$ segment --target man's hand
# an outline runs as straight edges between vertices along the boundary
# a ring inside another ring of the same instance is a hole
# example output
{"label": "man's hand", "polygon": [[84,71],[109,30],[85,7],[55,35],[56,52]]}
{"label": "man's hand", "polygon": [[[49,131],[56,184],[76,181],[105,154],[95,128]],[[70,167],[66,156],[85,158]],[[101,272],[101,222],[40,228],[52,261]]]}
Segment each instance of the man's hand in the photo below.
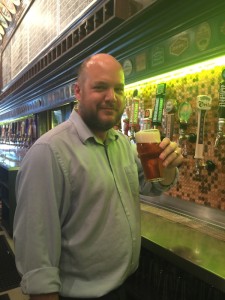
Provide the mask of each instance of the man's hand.
{"label": "man's hand", "polygon": [[164,138],[160,144],[160,146],[163,150],[163,151],[160,155],[160,159],[164,160],[163,161],[163,166],[166,168],[173,168],[177,167],[181,165],[183,161],[183,156],[181,153],[181,148],[179,147],[178,146],[176,142],[171,142],[169,138]]}
{"label": "man's hand", "polygon": [[49,294],[45,294],[35,295],[30,295],[30,300],[59,300],[59,296],[58,293],[53,293]]}
{"label": "man's hand", "polygon": [[181,153],[181,148],[179,147],[178,146],[176,142],[171,142],[169,138],[164,138],[160,144],[160,146],[163,150],[159,157],[163,160],[163,167],[164,165],[163,175],[164,179],[160,182],[162,185],[167,186],[171,185],[174,181],[176,177],[176,167],[178,167],[182,164],[183,160],[183,156]]}

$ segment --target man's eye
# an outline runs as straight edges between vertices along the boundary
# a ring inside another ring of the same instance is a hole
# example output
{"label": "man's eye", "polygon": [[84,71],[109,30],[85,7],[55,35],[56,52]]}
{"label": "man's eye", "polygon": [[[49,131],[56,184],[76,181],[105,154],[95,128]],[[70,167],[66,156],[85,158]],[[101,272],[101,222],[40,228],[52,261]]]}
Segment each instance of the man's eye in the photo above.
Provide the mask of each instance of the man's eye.
{"label": "man's eye", "polygon": [[116,93],[123,94],[124,92],[124,88],[117,88],[115,89]]}
{"label": "man's eye", "polygon": [[107,87],[104,86],[95,86],[94,89],[98,91],[106,90],[104,89]]}

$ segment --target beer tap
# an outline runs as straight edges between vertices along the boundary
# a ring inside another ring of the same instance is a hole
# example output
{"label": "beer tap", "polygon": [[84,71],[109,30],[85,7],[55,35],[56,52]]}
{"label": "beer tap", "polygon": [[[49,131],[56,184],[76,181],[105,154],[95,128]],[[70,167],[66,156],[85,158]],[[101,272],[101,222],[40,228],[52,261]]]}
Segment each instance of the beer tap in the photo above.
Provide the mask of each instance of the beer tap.
{"label": "beer tap", "polygon": [[20,146],[23,148],[25,144],[25,120],[22,120],[21,125],[21,133]]}
{"label": "beer tap", "polygon": [[5,140],[5,124],[3,124],[2,127],[1,136],[1,140],[3,144]]}
{"label": "beer tap", "polygon": [[161,126],[163,114],[165,97],[166,88],[166,84],[164,83],[162,83],[157,85],[156,94],[156,99],[154,108],[152,118],[152,124],[155,129],[157,126]]}
{"label": "beer tap", "polygon": [[196,105],[198,110],[198,121],[197,134],[197,138],[194,158],[196,159],[195,170],[196,168],[196,175],[200,175],[200,167],[206,167],[206,163],[203,161],[204,157],[203,155],[204,147],[204,129],[206,112],[210,109],[211,109],[212,98],[210,96],[204,95],[201,95],[197,96],[197,101]]}
{"label": "beer tap", "polygon": [[133,92],[133,96],[131,102],[130,116],[129,121],[130,131],[131,135],[130,138],[132,142],[135,142],[135,132],[139,130],[139,111],[140,99],[136,96],[138,95],[138,91],[137,89]]}
{"label": "beer tap", "polygon": [[17,125],[16,137],[16,141],[17,147],[20,145],[21,132],[20,134],[21,126],[21,122],[19,121],[18,120]]}
{"label": "beer tap", "polygon": [[142,113],[141,118],[140,126],[141,128],[139,129],[143,130],[146,130],[151,128],[152,113],[152,109],[150,108],[146,108],[144,111],[144,116]]}
{"label": "beer tap", "polygon": [[129,128],[130,111],[130,106],[127,103],[126,109],[125,107],[124,113],[122,117],[122,132],[126,135],[128,136]]}
{"label": "beer tap", "polygon": [[[225,134],[223,132],[225,121],[225,81],[222,81],[220,84],[219,93],[219,100],[218,117],[219,115],[218,122],[218,126],[216,138],[215,143],[215,148],[219,148],[218,147],[221,141],[225,138]],[[222,76],[223,80],[225,80],[225,68],[222,72]]]}
{"label": "beer tap", "polygon": [[221,142],[225,137],[225,134],[223,134],[223,130],[225,122],[225,118],[219,118],[218,121],[218,128],[216,138],[214,147],[217,149]]}
{"label": "beer tap", "polygon": [[165,113],[166,125],[166,137],[170,138],[170,140],[173,140],[174,125],[175,113],[177,109],[177,101],[174,99],[168,99],[165,104],[165,109],[166,115]]}
{"label": "beer tap", "polygon": [[179,121],[180,125],[179,126],[179,132],[178,145],[181,147],[182,151],[182,155],[185,157],[187,157],[187,141],[194,142],[196,141],[196,135],[192,133],[188,134],[187,135],[188,122],[192,113],[192,109],[191,105],[188,101],[184,101],[179,105],[178,114]]}

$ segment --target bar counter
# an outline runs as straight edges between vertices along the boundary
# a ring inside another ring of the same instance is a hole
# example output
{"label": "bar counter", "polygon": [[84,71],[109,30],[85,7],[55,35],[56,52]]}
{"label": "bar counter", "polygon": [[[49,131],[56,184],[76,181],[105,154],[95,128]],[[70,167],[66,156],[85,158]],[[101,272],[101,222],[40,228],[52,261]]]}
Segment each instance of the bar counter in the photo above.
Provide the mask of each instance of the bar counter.
{"label": "bar counter", "polygon": [[0,164],[4,169],[11,170],[18,170],[21,162],[27,151],[27,148],[18,147],[14,145],[6,144],[0,144]]}
{"label": "bar counter", "polygon": [[25,154],[27,150],[26,148],[16,147],[14,145],[6,144],[0,144],[0,199],[2,206],[1,223],[5,228],[11,237],[13,233],[13,222],[15,209],[16,205],[15,192],[15,183],[17,172],[19,169],[20,163]]}
{"label": "bar counter", "polygon": [[141,201],[142,242],[142,247],[159,256],[162,257],[178,267],[206,283],[214,287],[223,293],[225,298],[225,212],[215,209],[206,207],[168,196],[162,195],[162,196],[153,198],[142,196]]}

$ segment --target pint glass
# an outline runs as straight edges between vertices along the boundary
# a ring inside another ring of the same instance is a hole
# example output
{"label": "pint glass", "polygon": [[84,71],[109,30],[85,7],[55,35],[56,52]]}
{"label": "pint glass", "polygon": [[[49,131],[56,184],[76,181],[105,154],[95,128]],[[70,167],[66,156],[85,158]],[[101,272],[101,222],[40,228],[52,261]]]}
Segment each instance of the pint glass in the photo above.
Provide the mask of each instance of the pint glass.
{"label": "pint glass", "polygon": [[146,180],[149,181],[155,182],[163,180],[163,170],[162,161],[159,157],[160,153],[164,150],[159,147],[160,141],[161,143],[160,137],[160,133],[158,129],[146,129],[148,130],[144,130],[137,132],[136,132],[135,136],[137,145],[137,149],[139,157],[140,158]]}

